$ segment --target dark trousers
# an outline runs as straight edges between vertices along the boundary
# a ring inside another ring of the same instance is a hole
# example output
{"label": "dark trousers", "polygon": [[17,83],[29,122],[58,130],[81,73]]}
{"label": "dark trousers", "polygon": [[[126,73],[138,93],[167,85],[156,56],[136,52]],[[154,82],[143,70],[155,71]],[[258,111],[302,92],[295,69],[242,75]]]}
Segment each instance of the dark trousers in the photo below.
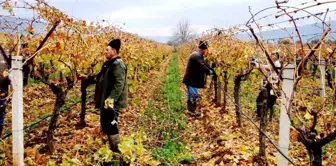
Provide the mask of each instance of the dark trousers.
{"label": "dark trousers", "polygon": [[101,127],[103,132],[108,135],[112,135],[119,134],[118,127],[118,122],[119,110],[109,109],[101,109],[100,115],[100,119]]}
{"label": "dark trousers", "polygon": [[[274,114],[274,106],[277,98],[278,97],[274,95],[270,95],[270,91],[268,88],[268,92],[269,96],[267,100],[267,110],[270,110],[270,118],[271,120]],[[256,101],[257,103],[257,117],[260,117],[261,116],[262,102],[263,98],[262,100],[262,92],[260,92],[258,96]]]}
{"label": "dark trousers", "polygon": [[5,105],[1,107],[0,108],[0,136],[1,136],[4,124],[5,114],[5,107],[6,109]]}

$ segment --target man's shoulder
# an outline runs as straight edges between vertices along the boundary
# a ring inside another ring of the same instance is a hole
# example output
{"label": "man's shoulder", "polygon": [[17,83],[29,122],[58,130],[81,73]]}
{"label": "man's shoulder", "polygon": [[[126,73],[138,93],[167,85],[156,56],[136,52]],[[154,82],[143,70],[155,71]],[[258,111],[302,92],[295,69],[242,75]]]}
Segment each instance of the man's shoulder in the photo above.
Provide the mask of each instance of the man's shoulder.
{"label": "man's shoulder", "polygon": [[190,56],[192,58],[198,58],[202,56],[198,51],[193,51]]}
{"label": "man's shoulder", "polygon": [[123,62],[121,58],[117,58],[113,63],[113,65],[117,65],[123,63]]}
{"label": "man's shoulder", "polygon": [[112,66],[117,67],[123,67],[121,68],[126,69],[126,65],[125,64],[121,58],[116,59],[113,63]]}

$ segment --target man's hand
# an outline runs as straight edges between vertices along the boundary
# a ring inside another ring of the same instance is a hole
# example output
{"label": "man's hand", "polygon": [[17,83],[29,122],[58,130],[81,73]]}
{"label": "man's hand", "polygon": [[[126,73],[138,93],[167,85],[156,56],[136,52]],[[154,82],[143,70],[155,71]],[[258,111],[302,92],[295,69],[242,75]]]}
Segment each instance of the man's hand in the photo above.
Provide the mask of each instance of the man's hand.
{"label": "man's hand", "polygon": [[105,103],[104,108],[107,109],[109,108],[112,109],[114,108],[114,99],[108,98],[107,98],[104,103]]}
{"label": "man's hand", "polygon": [[4,70],[6,71],[3,71],[3,78],[8,78],[9,75],[8,70]]}
{"label": "man's hand", "polygon": [[88,76],[83,74],[80,74],[78,77],[78,79],[83,80],[87,80],[88,78]]}
{"label": "man's hand", "polygon": [[211,69],[210,72],[211,75],[216,76],[218,75],[216,73],[215,70]]}

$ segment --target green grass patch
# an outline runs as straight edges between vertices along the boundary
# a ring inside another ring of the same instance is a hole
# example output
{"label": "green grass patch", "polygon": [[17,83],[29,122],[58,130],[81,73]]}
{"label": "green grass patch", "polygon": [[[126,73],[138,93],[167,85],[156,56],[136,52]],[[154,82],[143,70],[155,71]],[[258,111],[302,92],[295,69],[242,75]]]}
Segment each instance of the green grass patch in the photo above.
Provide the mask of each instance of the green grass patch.
{"label": "green grass patch", "polygon": [[167,104],[169,110],[171,123],[173,123],[177,125],[179,130],[180,129],[184,129],[186,125],[186,118],[183,112],[185,106],[182,103],[181,92],[180,90],[181,82],[179,74],[178,57],[176,56],[175,55],[170,64],[165,81],[165,83],[162,89],[162,91],[164,95],[165,104]]}
{"label": "green grass patch", "polygon": [[166,99],[166,102],[168,102],[169,106],[172,111],[179,111],[183,109],[183,105],[181,103],[181,90],[180,92],[181,81],[179,75],[179,73],[178,60],[176,55],[171,62],[168,71],[166,78],[165,83],[162,89]]}
{"label": "green grass patch", "polygon": [[28,83],[26,84],[31,85],[42,83],[41,82],[30,77],[28,79]]}
{"label": "green grass patch", "polygon": [[187,151],[183,144],[171,140],[162,148],[157,148],[153,150],[153,155],[154,159],[168,162],[163,165],[165,165],[169,164],[184,163],[190,163],[194,161],[195,161],[195,159],[190,152]]}
{"label": "green grass patch", "polygon": [[[152,154],[155,159],[160,161],[164,165],[178,165],[182,163],[189,163],[195,160],[191,153],[185,148],[184,141],[180,134],[186,126],[187,119],[183,111],[185,106],[182,104],[182,100],[180,88],[181,86],[181,82],[179,74],[178,57],[176,54],[171,61],[165,77],[164,79],[164,83],[158,94],[150,101],[149,100],[148,108],[144,111],[142,115],[144,119],[140,121],[141,124],[145,129],[147,136],[155,140],[160,143],[148,148],[152,150]],[[155,124],[149,129],[147,124]]]}
{"label": "green grass patch", "polygon": [[330,143],[323,147],[322,152],[323,155],[326,155],[326,152],[331,150],[332,148],[336,148],[336,140],[335,140],[331,142]]}
{"label": "green grass patch", "polygon": [[182,101],[180,88],[181,84],[180,76],[179,75],[178,56],[174,56],[171,62],[166,75],[165,82],[161,90],[163,97],[164,104],[167,108],[167,112],[162,113],[158,115],[158,120],[163,121],[170,125],[160,128],[163,138],[163,146],[155,148],[153,151],[153,155],[155,159],[159,160],[164,163],[173,165],[179,163],[189,163],[195,160],[193,156],[186,149],[180,136],[179,131],[183,130],[186,126],[186,118],[182,110],[184,110],[184,106],[181,101]]}

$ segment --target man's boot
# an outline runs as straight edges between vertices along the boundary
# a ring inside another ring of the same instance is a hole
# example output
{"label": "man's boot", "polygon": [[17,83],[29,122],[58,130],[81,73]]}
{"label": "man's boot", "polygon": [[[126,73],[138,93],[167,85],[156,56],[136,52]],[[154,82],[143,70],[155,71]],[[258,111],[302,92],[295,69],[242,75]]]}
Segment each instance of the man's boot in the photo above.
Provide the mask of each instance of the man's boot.
{"label": "man's boot", "polygon": [[274,107],[273,105],[270,109],[269,107],[270,113],[269,121],[272,122],[273,122],[274,111]]}
{"label": "man's boot", "polygon": [[[108,141],[110,146],[110,150],[117,153],[121,153],[120,152],[118,149],[118,145],[120,141],[119,135],[117,134],[113,135],[107,135]],[[116,161],[107,161],[109,162],[104,162],[100,165],[103,166],[109,166],[117,164],[114,162]]]}
{"label": "man's boot", "polygon": [[120,153],[118,152],[120,152],[118,148],[118,146],[120,143],[120,139],[119,134],[114,134],[116,135],[108,135],[108,140],[110,145],[110,149],[114,152]]}
{"label": "man's boot", "polygon": [[187,108],[189,112],[193,112],[192,106],[192,102],[188,100],[187,101]]}
{"label": "man's boot", "polygon": [[3,126],[1,125],[0,125],[0,139],[2,135]]}
{"label": "man's boot", "polygon": [[200,116],[201,115],[199,111],[197,111],[197,103],[196,102],[192,102],[188,100],[187,102],[188,110],[190,113],[196,116]]}
{"label": "man's boot", "polygon": [[257,103],[257,114],[255,120],[260,120],[261,116],[262,103]]}

